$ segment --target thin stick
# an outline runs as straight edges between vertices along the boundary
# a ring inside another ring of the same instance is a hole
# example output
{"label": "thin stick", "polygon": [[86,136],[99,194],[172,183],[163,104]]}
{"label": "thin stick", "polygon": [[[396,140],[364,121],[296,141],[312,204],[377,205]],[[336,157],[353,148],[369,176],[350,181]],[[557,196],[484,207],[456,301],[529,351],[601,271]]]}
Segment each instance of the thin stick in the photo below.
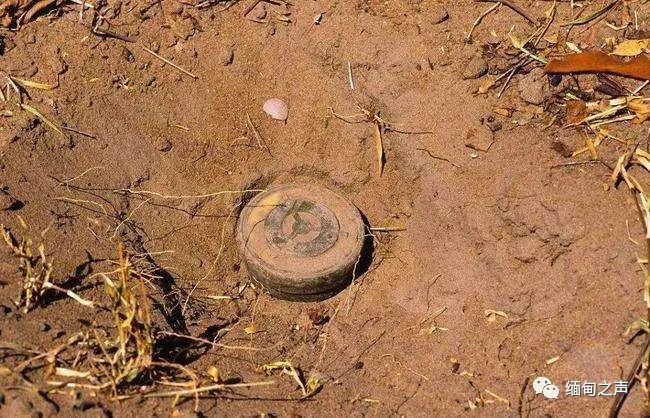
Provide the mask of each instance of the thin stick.
{"label": "thin stick", "polygon": [[151,54],[155,57],[159,59],[169,65],[173,67],[194,79],[198,79],[198,76],[186,70],[170,61],[156,53],[150,49],[142,45],[140,46],[147,52]]}
{"label": "thin stick", "polygon": [[205,339],[188,335],[180,334],[172,332],[167,332],[165,331],[160,333],[160,334],[178,337],[211,345],[214,347],[226,349],[236,350],[255,351],[264,351],[264,349],[252,347],[244,346],[235,346],[218,343]]}
{"label": "thin stick", "polygon": [[78,130],[70,127],[64,126],[60,126],[61,129],[73,132],[93,139],[97,139],[97,137],[95,135]]}
{"label": "thin stick", "polygon": [[645,354],[650,348],[650,337],[647,337],[638,356],[637,357],[634,365],[628,374],[627,383],[627,391],[617,393],[615,397],[608,416],[610,418],[617,418],[621,408],[633,386],[638,379],[636,374],[640,371]]}
{"label": "thin stick", "polygon": [[70,1],[77,4],[82,5],[82,7],[86,8],[86,7],[90,9],[94,9],[94,5],[85,0],[68,0]]}
{"label": "thin stick", "polygon": [[466,38],[466,43],[471,43],[472,41],[472,37],[473,33],[476,28],[487,15],[494,11],[501,6],[502,2],[496,2],[496,3],[485,11],[477,18],[472,27]]}
{"label": "thin stick", "polygon": [[262,192],[266,190],[264,189],[231,190],[228,190],[210,193],[198,195],[164,195],[156,192],[145,190],[133,190],[128,188],[126,189],[115,189],[114,192],[124,192],[136,195],[152,195],[164,199],[184,199],[214,197],[219,195],[228,194],[243,194],[251,192]]}
{"label": "thin stick", "polygon": [[231,384],[218,384],[194,389],[166,392],[146,394],[144,396],[145,398],[156,397],[172,397],[192,395],[199,393],[207,392],[217,390],[221,390],[231,388],[244,388],[262,386],[267,386],[275,384],[275,381],[268,381],[264,382],[243,383]]}
{"label": "thin stick", "polygon": [[136,41],[135,39],[118,33],[110,30],[97,27],[93,27],[95,28],[92,28],[92,33],[102,36],[115,38],[123,41],[131,43],[135,43]]}
{"label": "thin stick", "polygon": [[227,227],[230,219],[233,214],[238,206],[239,205],[233,205],[232,209],[224,221],[222,226],[221,233],[221,241],[217,256],[215,258],[210,268],[202,278],[198,279],[191,290],[188,294],[184,304],[180,313],[184,314],[186,310],[191,297],[199,285],[210,275],[217,265],[223,253],[225,246],[225,236]]}
{"label": "thin stick", "polygon": [[404,231],[408,230],[404,227],[370,227],[369,230],[373,232],[396,232]]}
{"label": "thin stick", "polygon": [[75,293],[70,290],[62,288],[53,284],[49,282],[43,283],[43,287],[47,289],[53,289],[61,292],[83,305],[91,308],[95,308],[94,302],[84,299]]}
{"label": "thin stick", "polygon": [[431,158],[447,162],[451,164],[451,165],[455,167],[460,167],[448,159],[447,158],[438,156],[428,149],[424,148],[415,148],[428,154]]}
{"label": "thin stick", "polygon": [[272,158],[273,156],[266,142],[262,137],[257,129],[253,123],[251,118],[248,112],[246,114],[247,118],[247,122],[249,125],[254,134],[260,148],[265,148],[268,153]]}
{"label": "thin stick", "polygon": [[77,180],[85,175],[90,172],[95,170],[99,170],[105,168],[102,166],[95,166],[87,169],[80,174],[76,176],[69,179],[65,179],[59,182],[58,186],[65,186],[69,185],[70,182]]}
{"label": "thin stick", "polygon": [[645,82],[632,92],[632,95],[636,95],[637,94],[645,88],[650,82],[650,80],[646,80]]}
{"label": "thin stick", "polygon": [[242,13],[242,17],[246,17],[262,0],[253,0],[253,2],[246,7]]}
{"label": "thin stick", "polygon": [[572,162],[553,165],[550,168],[552,169],[566,167],[572,167],[576,166],[585,165],[598,164],[603,162],[599,160],[590,160],[588,161]]}
{"label": "thin stick", "polygon": [[[520,6],[510,0],[499,0],[497,1],[510,8],[530,22],[535,26],[539,26],[538,22]],[[475,0],[475,1],[480,2],[493,2],[498,0]]]}
{"label": "thin stick", "polygon": [[351,65],[350,61],[348,61],[348,79],[351,90],[355,90],[355,87],[352,72]]}

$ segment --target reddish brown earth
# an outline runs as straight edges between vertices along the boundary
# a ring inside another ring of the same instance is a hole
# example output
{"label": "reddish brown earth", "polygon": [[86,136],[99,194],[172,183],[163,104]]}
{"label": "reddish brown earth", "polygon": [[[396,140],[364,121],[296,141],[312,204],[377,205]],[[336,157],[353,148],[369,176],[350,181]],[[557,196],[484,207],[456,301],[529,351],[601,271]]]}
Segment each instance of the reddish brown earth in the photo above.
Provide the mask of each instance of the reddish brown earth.
{"label": "reddish brown earth", "polygon": [[[252,382],[274,379],[277,384],[214,394],[201,400],[199,409],[204,416],[453,416],[465,414],[478,396],[488,401],[470,413],[482,416],[605,416],[613,398],[564,397],[564,383],[569,380],[611,381],[624,380],[640,349],[640,341],[628,342],[622,331],[644,311],[641,276],[635,257],[644,251],[628,239],[628,230],[639,241],[641,228],[626,187],[605,189],[610,173],[599,165],[551,168],[569,161],[550,146],[560,140],[571,150],[582,146],[581,138],[558,123],[548,127],[548,115],[531,115],[519,95],[519,74],[503,97],[473,94],[480,81],[461,77],[469,62],[496,33],[502,41],[511,27],[530,29],[521,17],[504,7],[484,20],[471,45],[463,42],[475,19],[489,4],[443,1],[450,17],[437,25],[441,3],[410,1],[295,2],[287,26],[276,19],[283,7],[266,4],[267,24],[242,18],[243,3],[219,13],[220,5],[201,10],[166,0],[152,4],[125,0],[111,22],[113,31],[138,39],[136,43],[98,37],[78,22],[78,5],[39,19],[16,31],[4,31],[0,69],[15,76],[57,85],[53,91],[32,90],[28,102],[56,122],[93,135],[94,139],[67,131],[65,139],[12,104],[4,104],[15,116],[0,119],[0,184],[23,208],[0,211],[0,221],[18,232],[17,214],[29,223],[34,234],[51,224],[46,249],[55,261],[55,283],[66,284],[87,299],[101,298],[102,290],[88,275],[107,268],[96,260],[114,257],[117,242],[122,240],[133,253],[151,252],[157,265],[169,272],[167,293],[152,282],[149,294],[175,316],[171,321],[156,313],[157,329],[207,336],[217,326],[224,344],[254,347],[262,351],[206,349],[183,353],[189,342],[178,343],[173,358],[201,373],[216,364],[224,376]],[[164,195],[201,195],[299,179],[324,183],[352,199],[374,227],[406,227],[406,231],[377,234],[372,265],[347,291],[321,303],[291,303],[257,294],[249,286],[233,301],[211,301],[207,295],[236,295],[247,279],[234,245],[235,194],[179,199],[127,194],[116,189],[148,190]],[[94,319],[101,323],[106,319],[68,298],[60,298],[24,316],[11,305],[20,288],[16,261],[3,249],[0,261],[0,304],[5,306],[0,339],[42,351],[53,347]],[[174,407],[171,399],[132,399],[120,402],[66,391],[49,395],[63,416],[101,415],[112,411],[112,416],[193,416],[191,399]],[[348,124],[332,116],[329,107],[342,114],[357,114],[356,104],[380,110],[383,118],[406,130],[432,131],[417,135],[388,132],[385,137],[387,162],[383,176],[377,175],[371,124]],[[3,376],[1,416],[56,415],[57,409],[32,393],[15,389],[21,382]],[[309,375],[317,372],[326,381],[320,393],[305,401],[289,375],[266,376],[258,367],[273,360],[289,360]],[[281,97],[291,106],[287,124],[269,119],[260,109],[268,97]],[[545,375],[561,387],[560,400],[550,401],[534,394],[531,385],[537,375]],[[626,404],[621,416],[639,415],[642,396],[637,387]],[[147,46],[199,77],[195,80],[150,55],[140,46]],[[246,127],[248,113],[269,149],[261,148]],[[495,106],[519,109],[509,119],[491,113]],[[548,4],[520,2],[540,18]],[[492,134],[483,120],[491,114],[503,127]],[[174,306],[191,292],[192,297],[182,317]],[[553,91],[545,87],[544,109],[554,108]],[[332,318],[324,325],[314,325],[314,312]],[[243,329],[253,322],[264,331],[248,336]],[[508,314],[488,323],[487,309]],[[639,26],[648,31],[648,13],[639,12]],[[644,130],[622,125],[620,131],[640,136]],[[466,147],[467,142],[486,147],[494,139],[486,153]],[[349,87],[347,62],[351,65],[355,89]],[[508,400],[509,406],[486,391]]]}

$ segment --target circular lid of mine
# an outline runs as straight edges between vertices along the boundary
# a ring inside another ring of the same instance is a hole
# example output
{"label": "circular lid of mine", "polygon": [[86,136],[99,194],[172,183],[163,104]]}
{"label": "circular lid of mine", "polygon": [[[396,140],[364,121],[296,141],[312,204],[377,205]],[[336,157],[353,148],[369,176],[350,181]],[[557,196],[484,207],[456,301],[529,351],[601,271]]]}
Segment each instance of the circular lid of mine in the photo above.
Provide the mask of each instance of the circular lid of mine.
{"label": "circular lid of mine", "polygon": [[331,296],[347,285],[359,260],[364,240],[364,225],[360,212],[350,201],[329,189],[315,184],[286,184],[271,187],[250,200],[241,212],[237,228],[237,240],[240,252],[252,278],[273,296],[293,300],[318,300]]}

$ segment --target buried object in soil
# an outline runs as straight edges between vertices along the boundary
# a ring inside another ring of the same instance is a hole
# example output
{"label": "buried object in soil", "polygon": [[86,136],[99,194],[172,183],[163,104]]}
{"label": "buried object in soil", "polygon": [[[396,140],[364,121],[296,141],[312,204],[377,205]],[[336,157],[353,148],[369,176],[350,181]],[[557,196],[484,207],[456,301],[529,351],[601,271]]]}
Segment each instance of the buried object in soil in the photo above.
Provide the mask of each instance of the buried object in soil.
{"label": "buried object in soil", "polygon": [[360,257],[364,242],[365,228],[361,215],[357,208],[345,198],[322,186],[311,184],[289,184],[270,188],[251,199],[241,212],[236,231],[238,247],[252,280],[273,296],[289,300],[322,300],[332,296],[344,288],[351,280]]}

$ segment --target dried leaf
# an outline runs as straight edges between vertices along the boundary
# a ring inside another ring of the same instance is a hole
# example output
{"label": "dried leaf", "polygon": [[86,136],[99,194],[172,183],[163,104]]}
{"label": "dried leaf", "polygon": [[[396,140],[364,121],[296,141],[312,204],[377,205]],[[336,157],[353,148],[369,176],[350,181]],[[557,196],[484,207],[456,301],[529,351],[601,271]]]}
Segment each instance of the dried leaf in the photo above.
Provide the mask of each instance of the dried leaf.
{"label": "dried leaf", "polygon": [[244,328],[244,332],[248,335],[254,334],[260,332],[261,330],[258,324],[252,324]]}
{"label": "dried leaf", "polygon": [[648,326],[647,320],[641,319],[637,319],[630,324],[626,329],[623,335],[627,337],[632,336],[640,332],[646,333],[650,333],[650,329]]}
{"label": "dried leaf", "polygon": [[569,124],[577,124],[583,121],[587,116],[587,108],[585,102],[581,100],[569,100],[566,104],[566,122]]}
{"label": "dried leaf", "polygon": [[557,44],[559,41],[559,37],[558,33],[551,33],[553,34],[549,34],[542,39],[546,40],[549,44],[553,45]]}
{"label": "dried leaf", "polygon": [[495,85],[495,77],[491,75],[488,75],[483,81],[479,87],[478,92],[479,94],[483,94],[487,93],[489,89]]}
{"label": "dried leaf", "polygon": [[512,109],[497,107],[493,109],[493,111],[494,113],[504,117],[511,117],[513,113],[513,111]]}
{"label": "dried leaf", "polygon": [[620,43],[615,46],[613,52],[612,50],[612,55],[623,56],[631,57],[639,55],[643,52],[650,47],[650,37],[649,39],[627,40]]}
{"label": "dried leaf", "polygon": [[650,118],[650,104],[647,100],[639,99],[633,99],[628,102],[628,109],[635,113],[636,118],[632,120],[632,123],[639,124],[644,122]]}
{"label": "dried leaf", "polygon": [[308,392],[304,382],[301,376],[299,369],[295,367],[288,361],[276,361],[263,365],[262,368],[263,370],[268,373],[276,370],[280,370],[284,373],[289,375],[297,382],[301,389],[303,396],[307,396]]}
{"label": "dried leaf", "polygon": [[514,48],[519,50],[523,48],[525,46],[526,42],[526,41],[516,34],[511,30],[508,34],[508,36]]}
{"label": "dried leaf", "polygon": [[487,319],[487,321],[491,323],[496,321],[498,317],[500,317],[506,319],[508,318],[508,316],[505,312],[488,309],[487,308],[484,313]]}
{"label": "dried leaf", "polygon": [[641,55],[626,62],[598,51],[589,51],[570,55],[566,55],[562,60],[553,60],[548,63],[545,68],[545,72],[551,74],[592,73],[609,73],[644,80],[650,80],[650,60],[646,55]]}
{"label": "dried leaf", "polygon": [[583,131],[582,130],[581,135],[585,141],[588,150],[590,154],[592,160],[597,160],[598,158],[597,152],[594,144],[592,140],[589,136],[589,135]]}
{"label": "dried leaf", "polygon": [[220,374],[219,369],[215,366],[213,365],[208,368],[207,373],[212,379],[216,384],[222,383],[221,375]]}
{"label": "dried leaf", "polygon": [[305,397],[309,397],[314,395],[320,391],[320,390],[323,386],[323,381],[318,377],[313,375],[309,377],[309,378],[306,385],[306,389],[307,395],[306,393]]}
{"label": "dried leaf", "polygon": [[574,43],[570,42],[566,42],[566,46],[572,51],[577,53],[581,53],[583,51]]}

